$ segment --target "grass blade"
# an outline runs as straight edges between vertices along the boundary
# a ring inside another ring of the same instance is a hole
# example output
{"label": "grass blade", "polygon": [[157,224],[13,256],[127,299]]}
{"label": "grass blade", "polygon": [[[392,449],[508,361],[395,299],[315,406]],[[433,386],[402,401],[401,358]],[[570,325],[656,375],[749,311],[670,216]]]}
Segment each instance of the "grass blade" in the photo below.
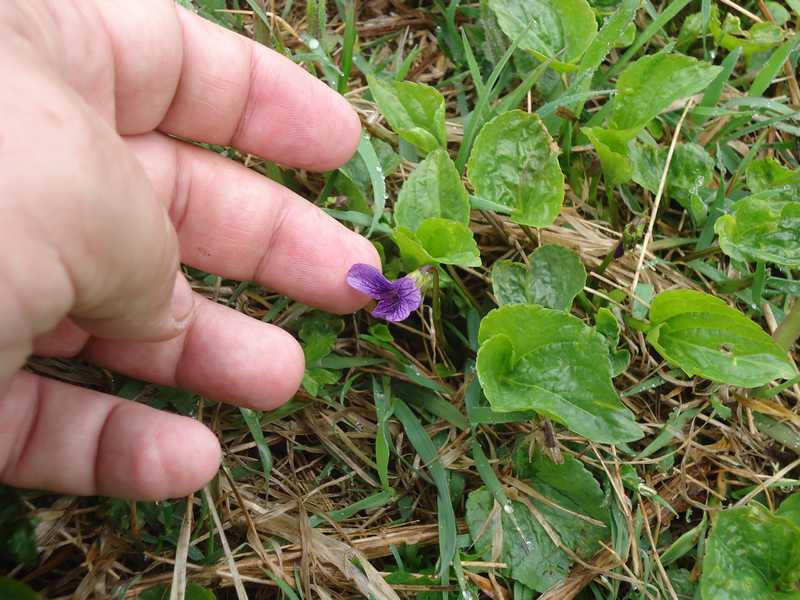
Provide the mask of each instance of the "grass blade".
{"label": "grass blade", "polygon": [[449,569],[456,551],[457,533],[456,519],[450,494],[449,479],[446,471],[439,459],[437,450],[421,423],[405,402],[399,399],[395,399],[395,414],[402,424],[410,442],[422,459],[435,483],[438,492],[437,496],[439,535],[440,569],[439,573],[444,585],[449,581]]}
{"label": "grass blade", "polygon": [[800,43],[800,35],[796,35],[788,40],[774,51],[770,57],[760,70],[753,82],[748,92],[748,96],[759,96],[763,95],[781,69],[791,53]]}
{"label": "grass blade", "polygon": [[251,409],[242,407],[239,410],[256,444],[258,451],[265,479],[269,480],[272,467],[272,456],[271,451],[265,440],[260,419],[260,413]]}

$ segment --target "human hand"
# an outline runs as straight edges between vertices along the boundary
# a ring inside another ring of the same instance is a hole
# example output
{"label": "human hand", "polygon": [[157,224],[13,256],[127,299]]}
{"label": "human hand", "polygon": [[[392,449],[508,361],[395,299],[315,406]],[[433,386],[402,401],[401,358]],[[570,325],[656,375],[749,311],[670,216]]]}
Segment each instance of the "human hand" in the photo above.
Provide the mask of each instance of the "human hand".
{"label": "human hand", "polygon": [[359,120],[345,101],[286,58],[176,7],[170,0],[144,0],[123,3],[98,0],[29,0],[0,4],[0,228],[0,276],[5,286],[0,297],[0,483],[67,493],[153,499],[185,495],[206,483],[217,471],[221,451],[216,437],[198,421],[154,410],[144,405],[47,379],[20,370],[29,355],[83,356],[96,364],[152,382],[185,387],[215,399],[260,409],[271,409],[292,397],[305,368],[302,350],[289,333],[193,295],[179,268],[179,261],[232,279],[253,280],[305,303],[336,312],[354,311],[366,300],[344,283],[351,263],[380,264],[373,246],[280,185],[216,154],[175,139],[169,135],[237,148],[291,166],[325,171],[349,159],[359,139]]}

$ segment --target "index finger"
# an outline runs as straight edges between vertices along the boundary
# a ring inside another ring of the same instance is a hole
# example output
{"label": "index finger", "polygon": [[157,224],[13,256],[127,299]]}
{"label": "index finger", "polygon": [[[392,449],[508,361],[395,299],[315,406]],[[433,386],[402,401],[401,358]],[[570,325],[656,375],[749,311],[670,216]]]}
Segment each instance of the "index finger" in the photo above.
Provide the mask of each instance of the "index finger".
{"label": "index finger", "polygon": [[180,7],[161,1],[150,0],[134,3],[97,2],[113,47],[118,130],[123,134],[138,134],[157,128],[167,133],[213,144],[228,145],[286,165],[317,170],[331,169],[346,162],[354,152],[359,140],[360,124],[356,114],[345,99],[285,57],[242,36],[218,26]]}

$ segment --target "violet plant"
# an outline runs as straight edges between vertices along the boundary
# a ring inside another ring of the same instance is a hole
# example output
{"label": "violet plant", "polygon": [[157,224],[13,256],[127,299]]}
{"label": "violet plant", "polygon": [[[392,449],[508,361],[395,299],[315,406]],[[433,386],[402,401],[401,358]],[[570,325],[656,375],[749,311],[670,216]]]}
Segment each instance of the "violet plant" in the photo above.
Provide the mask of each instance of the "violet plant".
{"label": "violet plant", "polygon": [[353,288],[367,295],[378,303],[370,312],[373,316],[392,322],[403,321],[422,304],[422,292],[418,284],[418,279],[411,275],[405,276],[393,281],[386,278],[380,270],[368,264],[358,263],[352,266],[346,278],[347,283]]}

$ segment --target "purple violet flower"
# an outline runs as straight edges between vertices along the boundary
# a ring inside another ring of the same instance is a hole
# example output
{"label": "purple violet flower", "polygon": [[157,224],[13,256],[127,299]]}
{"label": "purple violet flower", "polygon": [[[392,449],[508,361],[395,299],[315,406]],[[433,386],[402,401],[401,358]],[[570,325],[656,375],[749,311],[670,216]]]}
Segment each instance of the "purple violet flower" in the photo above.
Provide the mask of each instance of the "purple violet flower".
{"label": "purple violet flower", "polygon": [[414,279],[409,275],[393,281],[386,278],[381,271],[367,264],[358,263],[351,267],[346,278],[347,283],[353,288],[369,296],[378,302],[370,314],[374,316],[392,322],[398,322],[404,320],[422,304],[422,294]]}

